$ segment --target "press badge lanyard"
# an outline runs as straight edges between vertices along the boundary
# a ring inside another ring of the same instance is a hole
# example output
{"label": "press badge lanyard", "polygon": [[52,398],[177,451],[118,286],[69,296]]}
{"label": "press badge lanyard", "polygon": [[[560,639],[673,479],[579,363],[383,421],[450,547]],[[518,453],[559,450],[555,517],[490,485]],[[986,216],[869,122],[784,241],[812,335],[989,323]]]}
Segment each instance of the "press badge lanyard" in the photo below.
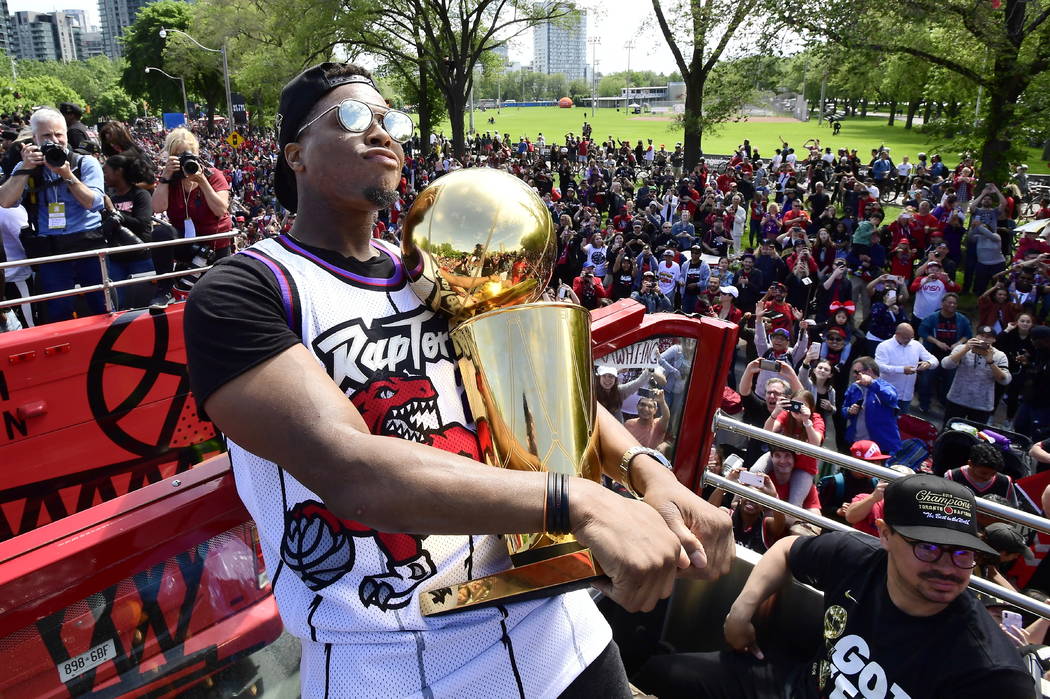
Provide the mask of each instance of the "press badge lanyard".
{"label": "press badge lanyard", "polygon": [[185,190],[185,180],[182,184],[185,216],[184,223],[184,238],[194,238],[196,235],[194,223],[190,217],[189,206],[190,193]]}
{"label": "press badge lanyard", "polygon": [[66,226],[66,216],[65,203],[60,201],[57,188],[55,188],[56,200],[54,203],[47,201],[48,197],[47,192],[52,187],[45,187],[45,202],[47,203],[48,219],[48,228],[51,230],[65,230]]}

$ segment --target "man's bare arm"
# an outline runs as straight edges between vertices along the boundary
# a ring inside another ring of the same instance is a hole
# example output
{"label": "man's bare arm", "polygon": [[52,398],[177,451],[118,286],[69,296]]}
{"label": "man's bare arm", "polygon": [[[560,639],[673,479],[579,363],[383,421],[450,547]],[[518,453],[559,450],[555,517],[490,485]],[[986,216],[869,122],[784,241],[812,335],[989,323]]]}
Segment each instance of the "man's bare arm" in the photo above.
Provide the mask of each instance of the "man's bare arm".
{"label": "man's bare arm", "polygon": [[[487,534],[543,531],[546,473],[498,469],[435,448],[395,438],[371,435],[357,410],[302,345],[295,345],[226,383],[207,399],[205,407],[217,426],[242,447],[282,467],[320,497],[337,516],[357,521],[382,531],[439,534]],[[621,497],[597,484],[583,479],[572,479],[569,492],[571,529],[583,545],[590,546],[615,586],[613,597],[629,610],[650,610],[659,598],[669,596],[677,568],[688,565],[676,536],[653,507]]]}

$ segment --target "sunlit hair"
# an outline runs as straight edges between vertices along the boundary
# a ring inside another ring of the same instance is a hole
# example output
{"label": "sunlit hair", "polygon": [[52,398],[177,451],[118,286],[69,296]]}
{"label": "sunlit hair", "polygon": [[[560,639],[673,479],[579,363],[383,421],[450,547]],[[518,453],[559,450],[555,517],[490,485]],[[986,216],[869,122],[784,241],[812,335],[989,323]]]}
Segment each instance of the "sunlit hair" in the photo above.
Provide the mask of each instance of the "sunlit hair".
{"label": "sunlit hair", "polygon": [[199,142],[196,136],[188,130],[180,127],[171,131],[165,139],[163,151],[169,156],[175,153],[179,154],[188,151],[198,155],[200,149]]}
{"label": "sunlit hair", "polygon": [[38,133],[39,127],[43,124],[60,124],[64,130],[66,126],[65,117],[55,109],[44,107],[33,112],[30,119],[30,127],[34,136]]}

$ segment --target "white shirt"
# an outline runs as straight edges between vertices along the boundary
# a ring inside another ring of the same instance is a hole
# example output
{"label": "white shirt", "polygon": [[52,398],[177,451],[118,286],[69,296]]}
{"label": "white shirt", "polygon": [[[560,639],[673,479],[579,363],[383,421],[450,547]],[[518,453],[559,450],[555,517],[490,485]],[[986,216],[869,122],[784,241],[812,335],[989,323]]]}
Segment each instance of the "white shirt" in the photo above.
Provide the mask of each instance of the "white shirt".
{"label": "white shirt", "polygon": [[910,163],[903,162],[897,165],[897,171],[899,176],[908,176],[913,168],[913,165]]}
{"label": "white shirt", "polygon": [[[8,208],[0,208],[0,236],[7,261],[23,260],[27,257],[19,237],[20,232],[28,223],[28,215],[25,209],[20,205]],[[32,273],[31,267],[27,265],[4,269],[6,282],[14,282],[26,280]]]}
{"label": "white shirt", "polygon": [[904,374],[904,368],[908,366],[915,367],[922,361],[930,362],[931,366],[937,366],[938,360],[918,341],[912,338],[907,345],[901,345],[894,336],[877,344],[875,358],[880,370],[880,376],[897,390],[899,400],[910,401],[913,395],[917,374]]}
{"label": "white shirt", "polygon": [[656,272],[657,276],[657,284],[660,291],[672,299],[681,275],[680,265],[672,260],[668,265],[667,261],[660,261]]}

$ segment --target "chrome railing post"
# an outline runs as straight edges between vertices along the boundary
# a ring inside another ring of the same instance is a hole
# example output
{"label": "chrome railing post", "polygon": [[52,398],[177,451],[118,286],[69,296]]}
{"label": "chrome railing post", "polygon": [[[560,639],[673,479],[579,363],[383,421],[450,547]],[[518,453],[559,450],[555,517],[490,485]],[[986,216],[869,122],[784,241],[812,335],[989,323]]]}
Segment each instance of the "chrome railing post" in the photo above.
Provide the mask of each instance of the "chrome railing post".
{"label": "chrome railing post", "polygon": [[117,310],[113,295],[112,282],[109,276],[107,249],[102,249],[98,251],[98,257],[100,266],[105,305],[107,313],[112,313]]}

